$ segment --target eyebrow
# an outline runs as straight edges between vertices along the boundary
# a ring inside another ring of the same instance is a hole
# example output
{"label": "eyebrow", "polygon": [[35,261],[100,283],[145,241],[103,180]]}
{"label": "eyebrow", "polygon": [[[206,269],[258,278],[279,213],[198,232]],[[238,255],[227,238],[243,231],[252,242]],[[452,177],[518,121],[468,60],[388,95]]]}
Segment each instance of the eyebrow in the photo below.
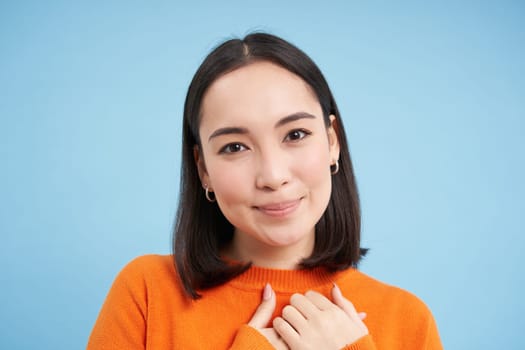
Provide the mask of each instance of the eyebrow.
{"label": "eyebrow", "polygon": [[[315,119],[316,117],[310,113],[304,112],[297,112],[282,118],[275,124],[275,128],[277,128],[297,120],[304,119]],[[248,129],[241,127],[223,127],[225,128],[220,128],[216,130],[209,136],[208,141],[209,141],[213,138],[224,135],[233,134],[245,134],[249,133]]]}
{"label": "eyebrow", "polygon": [[304,119],[313,119],[317,118],[313,115],[309,113],[305,112],[298,112],[293,114],[292,114],[281,119],[276,123],[275,128],[280,127],[288,123],[290,123],[297,120]]}

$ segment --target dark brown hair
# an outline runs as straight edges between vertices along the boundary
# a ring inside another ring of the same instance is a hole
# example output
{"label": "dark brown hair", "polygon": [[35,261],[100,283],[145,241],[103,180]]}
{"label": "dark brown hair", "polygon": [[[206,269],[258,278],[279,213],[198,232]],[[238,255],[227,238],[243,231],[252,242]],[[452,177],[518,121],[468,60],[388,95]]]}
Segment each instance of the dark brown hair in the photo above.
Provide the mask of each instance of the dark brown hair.
{"label": "dark brown hair", "polygon": [[316,95],[321,106],[326,127],[330,125],[329,115],[335,115],[334,127],[340,146],[339,170],[332,178],[332,192],[327,208],[315,228],[315,245],[312,255],[302,261],[301,267],[306,269],[322,267],[332,271],[355,267],[367,250],[360,247],[360,208],[357,188],[343,124],[333,96],[324,77],[319,69],[307,55],[295,46],[276,36],[264,33],[253,33],[242,39],[231,39],[216,47],[205,59],[194,76],[188,90],[184,108],[182,158],[179,202],[174,231],[173,244],[175,264],[186,292],[193,298],[200,297],[197,291],[224,284],[250,267],[250,263],[233,265],[220,257],[220,250],[233,239],[234,228],[228,220],[224,217],[217,204],[208,202],[201,185],[194,157],[194,146],[200,146],[199,130],[202,101],[208,87],[221,76],[227,73],[256,61],[269,61],[282,67],[302,78],[311,88]]}

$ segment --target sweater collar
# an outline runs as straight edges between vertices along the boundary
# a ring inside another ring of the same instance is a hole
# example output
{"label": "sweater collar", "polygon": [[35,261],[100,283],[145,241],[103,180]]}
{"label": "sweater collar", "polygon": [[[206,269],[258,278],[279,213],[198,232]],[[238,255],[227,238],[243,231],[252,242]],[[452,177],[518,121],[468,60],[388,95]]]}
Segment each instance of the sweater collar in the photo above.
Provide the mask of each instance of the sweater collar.
{"label": "sweater collar", "polygon": [[296,270],[283,270],[252,266],[246,271],[232,280],[231,284],[239,288],[246,289],[261,290],[268,282],[276,292],[305,291],[312,289],[323,289],[327,287],[331,288],[333,283],[337,283],[344,276],[345,278],[352,274],[356,270],[351,268],[343,271],[334,272],[330,272],[323,268],[306,269]]}

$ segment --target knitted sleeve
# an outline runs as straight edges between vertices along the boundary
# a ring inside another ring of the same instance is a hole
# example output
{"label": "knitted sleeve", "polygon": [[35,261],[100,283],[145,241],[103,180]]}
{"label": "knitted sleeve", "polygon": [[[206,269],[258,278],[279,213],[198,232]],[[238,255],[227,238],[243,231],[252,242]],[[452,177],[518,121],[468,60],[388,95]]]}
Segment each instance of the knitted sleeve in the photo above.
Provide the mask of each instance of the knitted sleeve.
{"label": "knitted sleeve", "polygon": [[146,330],[147,296],[146,284],[143,277],[142,272],[131,263],[122,270],[116,278],[111,288],[103,305],[89,339],[87,347],[87,350],[110,350],[114,349],[139,350],[144,350],[146,347]]}
{"label": "knitted sleeve", "polygon": [[376,347],[370,334],[367,335],[359,339],[355,342],[346,346],[341,350],[376,350]]}
{"label": "knitted sleeve", "polygon": [[[232,346],[229,350],[270,350],[274,349],[273,347],[259,331],[247,325],[243,325],[239,330]],[[346,346],[342,350],[376,350],[376,347],[370,335],[366,335],[355,342]]]}
{"label": "knitted sleeve", "polygon": [[232,345],[228,350],[273,350],[274,348],[266,338],[259,332],[255,329],[247,325],[243,325],[239,329]]}

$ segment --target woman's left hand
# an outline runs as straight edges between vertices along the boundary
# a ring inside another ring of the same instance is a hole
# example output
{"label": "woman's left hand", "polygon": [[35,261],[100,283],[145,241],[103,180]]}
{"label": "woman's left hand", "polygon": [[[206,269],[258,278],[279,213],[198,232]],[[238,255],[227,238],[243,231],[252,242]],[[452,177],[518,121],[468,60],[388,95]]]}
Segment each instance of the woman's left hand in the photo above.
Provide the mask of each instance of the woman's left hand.
{"label": "woman's left hand", "polygon": [[357,313],[352,303],[343,296],[339,288],[335,284],[332,293],[334,303],[324,296],[314,291],[309,291],[304,294],[293,294],[290,300],[290,304],[283,309],[282,317],[276,317],[273,322],[273,328],[287,344],[291,350],[327,349],[339,350],[368,334],[368,329],[362,321],[364,315]]}

